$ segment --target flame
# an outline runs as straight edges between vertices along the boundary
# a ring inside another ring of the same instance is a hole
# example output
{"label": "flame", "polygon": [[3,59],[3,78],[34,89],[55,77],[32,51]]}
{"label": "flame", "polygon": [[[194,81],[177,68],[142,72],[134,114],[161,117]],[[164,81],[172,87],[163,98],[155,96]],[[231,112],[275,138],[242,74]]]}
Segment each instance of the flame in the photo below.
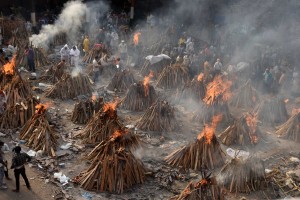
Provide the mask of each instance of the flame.
{"label": "flame", "polygon": [[204,137],[205,137],[206,143],[209,144],[210,144],[213,138],[216,128],[218,124],[222,119],[222,114],[214,116],[213,117],[212,122],[209,126],[209,124],[205,124],[203,129],[201,133],[198,135],[197,139],[200,140]]}
{"label": "flame", "polygon": [[209,182],[205,179],[203,179],[200,181],[200,185],[207,185],[208,183]]}
{"label": "flame", "polygon": [[122,136],[123,135],[123,131],[121,130],[117,130],[112,134],[112,138],[115,139],[116,139]]}
{"label": "flame", "polygon": [[257,122],[257,114],[255,114],[247,113],[246,118],[245,116],[247,126],[249,127],[250,131],[249,135],[250,135],[251,142],[255,144],[258,142],[258,138],[256,134]]}
{"label": "flame", "polygon": [[285,99],[284,102],[287,103],[289,102],[289,99]]}
{"label": "flame", "polygon": [[136,32],[134,35],[133,40],[135,46],[138,45],[139,41],[139,36],[142,34],[140,32]]}
{"label": "flame", "polygon": [[197,79],[199,82],[203,80],[204,74],[202,73],[200,73],[197,78]]}
{"label": "flame", "polygon": [[232,84],[232,82],[224,78],[223,80],[221,76],[216,76],[213,81],[208,84],[207,86],[207,90],[205,98],[204,97],[204,102],[209,105],[213,104],[217,98],[221,96],[223,101],[227,101],[231,96],[232,94],[230,90],[230,88]]}
{"label": "flame", "polygon": [[15,67],[16,55],[14,55],[11,61],[4,65],[3,68],[3,72],[7,75],[13,75],[15,70]]}
{"label": "flame", "polygon": [[154,76],[153,71],[150,71],[149,75],[144,77],[143,85],[144,85],[145,96],[147,97],[149,94],[149,85],[150,79]]}
{"label": "flame", "polygon": [[118,104],[118,101],[113,102],[105,103],[103,106],[103,112],[114,111],[115,111]]}
{"label": "flame", "polygon": [[296,114],[300,113],[300,108],[296,109],[293,109],[292,111],[292,115],[298,115]]}
{"label": "flame", "polygon": [[38,114],[44,113],[48,107],[50,107],[51,104],[50,103],[46,103],[44,104],[40,103],[36,105],[35,108],[36,109],[35,113]]}

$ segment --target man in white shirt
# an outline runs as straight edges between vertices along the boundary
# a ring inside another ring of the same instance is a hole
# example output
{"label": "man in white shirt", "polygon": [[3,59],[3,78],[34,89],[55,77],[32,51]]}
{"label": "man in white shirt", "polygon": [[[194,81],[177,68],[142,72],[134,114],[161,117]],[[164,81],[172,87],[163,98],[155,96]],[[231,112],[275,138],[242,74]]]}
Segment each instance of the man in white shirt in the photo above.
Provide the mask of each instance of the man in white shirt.
{"label": "man in white shirt", "polygon": [[214,75],[216,75],[221,74],[222,66],[223,68],[222,62],[221,64],[219,57],[214,65]]}
{"label": "man in white shirt", "polygon": [[71,66],[73,66],[78,67],[79,59],[80,52],[76,46],[72,46],[74,47],[70,50],[71,62]]}
{"label": "man in white shirt", "polygon": [[98,56],[96,56],[93,60],[92,65],[93,63],[93,81],[95,84],[96,80],[97,82],[100,74],[100,65],[98,61]]}

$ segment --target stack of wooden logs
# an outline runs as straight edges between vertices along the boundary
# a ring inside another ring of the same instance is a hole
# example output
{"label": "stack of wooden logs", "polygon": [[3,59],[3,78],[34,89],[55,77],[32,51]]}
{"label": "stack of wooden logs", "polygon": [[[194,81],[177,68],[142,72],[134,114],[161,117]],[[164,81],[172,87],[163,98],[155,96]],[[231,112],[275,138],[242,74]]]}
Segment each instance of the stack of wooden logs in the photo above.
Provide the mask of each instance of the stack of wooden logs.
{"label": "stack of wooden logs", "polygon": [[248,108],[253,109],[258,102],[259,100],[258,92],[252,87],[251,82],[249,79],[243,86],[238,89],[238,90],[233,96],[230,101],[230,105],[235,106],[233,107],[248,109]]}
{"label": "stack of wooden logs", "polygon": [[186,99],[190,98],[197,101],[200,101],[204,99],[206,92],[206,88],[203,77],[203,76],[202,72],[197,78],[195,78],[191,81],[187,83],[183,89],[182,93],[180,95],[180,99]]}
{"label": "stack of wooden logs", "polygon": [[114,134],[110,136],[110,138],[96,146],[88,156],[88,160],[90,160],[91,164],[89,168],[81,173],[76,177],[73,180],[86,190],[101,192],[107,191],[113,193],[123,193],[124,190],[129,188],[136,184],[140,184],[144,182],[145,178],[145,170],[143,165],[141,161],[134,157],[134,156],[130,150],[135,149],[140,146],[140,142],[139,138],[135,135],[123,129],[124,130],[116,130]]}
{"label": "stack of wooden logs", "polygon": [[258,120],[263,123],[281,123],[286,122],[287,118],[288,120],[288,115],[285,104],[284,100],[278,97],[274,97],[270,99],[269,98],[262,101],[258,107],[256,109],[258,117]]}
{"label": "stack of wooden logs", "polygon": [[86,75],[80,73],[76,76],[72,76],[69,74],[65,73],[59,81],[46,91],[46,97],[52,98],[67,99],[71,99],[76,97],[80,95],[84,95],[92,93],[93,89],[92,88],[92,83],[89,77]]}
{"label": "stack of wooden logs", "polygon": [[83,57],[82,61],[86,63],[92,63],[93,59],[97,56],[100,58],[101,58],[108,53],[107,49],[104,46],[100,45],[96,45]]}
{"label": "stack of wooden logs", "polygon": [[145,61],[143,66],[140,72],[143,76],[145,76],[151,72],[149,71],[153,71],[154,75],[154,77],[158,77],[165,67],[166,67],[170,66],[171,62],[171,60],[165,59],[162,60],[162,61],[152,64],[151,64],[149,60],[147,60]]}
{"label": "stack of wooden logs", "polygon": [[[14,19],[12,19],[8,17],[2,17],[0,20],[2,31],[3,39],[6,41],[11,40],[10,43],[11,44],[15,45],[19,44],[15,41],[19,39],[21,38],[19,37],[26,37],[28,38],[27,32],[25,28],[25,20],[23,19],[14,17]],[[14,43],[15,42],[17,43]]]}
{"label": "stack of wooden logs", "polygon": [[157,85],[157,87],[159,87],[167,89],[173,89],[182,88],[189,80],[188,66],[182,64],[176,63],[176,64],[165,67],[161,73],[158,78]]}
{"label": "stack of wooden logs", "polygon": [[[42,48],[33,47],[34,55],[34,59],[35,67],[38,68],[42,68],[51,64],[51,63],[48,59],[46,55],[46,54]],[[25,50],[23,49],[19,49],[19,51],[17,53],[17,66],[22,67],[28,68],[27,58],[25,54]]]}
{"label": "stack of wooden logs", "polygon": [[130,86],[131,85],[136,82],[134,78],[133,73],[129,70],[123,70],[125,71],[120,71],[116,73],[115,74],[112,79],[107,88],[108,89],[112,91],[117,91],[122,92],[127,91],[127,90]]}
{"label": "stack of wooden logs", "polygon": [[248,193],[262,189],[265,185],[265,168],[263,162],[257,159],[249,158],[245,161],[236,158],[225,164],[221,170],[219,175],[217,177],[218,184],[223,185],[229,192],[233,193],[237,193],[241,192],[244,193]]}
{"label": "stack of wooden logs", "polygon": [[296,112],[298,113],[295,113],[283,124],[277,127],[278,131],[277,129],[276,134],[280,136],[282,138],[290,140],[296,142],[300,142],[300,112]]}
{"label": "stack of wooden logs", "polygon": [[123,126],[118,117],[116,109],[116,103],[107,103],[103,105],[103,108],[90,119],[85,127],[82,132],[81,132],[74,136],[82,139],[84,143],[93,144],[99,143],[100,142],[106,139],[112,135],[115,131],[123,128]]}
{"label": "stack of wooden logs", "polygon": [[82,100],[75,104],[75,105],[74,109],[72,113],[71,120],[73,123],[80,124],[86,124],[94,115],[100,111],[103,106],[103,98],[99,98],[97,99],[89,99],[85,101],[82,101]]}
{"label": "stack of wooden logs", "polygon": [[59,33],[61,34],[57,34],[53,39],[51,42],[51,44],[55,46],[62,45],[66,44],[67,42],[67,34],[65,33]]}
{"label": "stack of wooden logs", "polygon": [[41,81],[43,81],[51,83],[55,83],[59,81],[62,77],[64,75],[66,66],[65,62],[59,62],[58,64],[54,65],[53,65],[43,73],[39,79]]}
{"label": "stack of wooden logs", "polygon": [[174,131],[177,127],[178,129],[178,122],[175,117],[174,110],[174,108],[170,106],[168,102],[164,101],[157,100],[154,104],[150,106],[139,120],[136,126],[140,129],[146,131]]}
{"label": "stack of wooden logs", "polygon": [[37,151],[41,150],[46,154],[53,157],[56,156],[55,150],[58,143],[58,138],[59,138],[52,126],[50,126],[46,115],[46,111],[47,111],[45,106],[41,104],[40,104],[36,106],[36,111],[34,115],[32,117],[25,125],[22,129],[20,133],[20,139],[22,140],[26,140],[26,145],[35,151]]}
{"label": "stack of wooden logs", "polygon": [[122,108],[133,111],[142,111],[148,108],[149,107],[156,101],[157,97],[154,87],[149,84],[145,86],[142,82],[138,82],[140,83],[135,83],[130,86],[128,91],[125,97],[122,101],[121,104]]}

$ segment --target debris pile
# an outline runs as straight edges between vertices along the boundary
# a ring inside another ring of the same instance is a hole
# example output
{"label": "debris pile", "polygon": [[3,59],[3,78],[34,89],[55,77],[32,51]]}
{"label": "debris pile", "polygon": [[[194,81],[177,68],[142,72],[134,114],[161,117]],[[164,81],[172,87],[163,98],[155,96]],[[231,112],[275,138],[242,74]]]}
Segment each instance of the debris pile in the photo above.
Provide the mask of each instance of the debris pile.
{"label": "debris pile", "polygon": [[64,62],[59,62],[58,64],[54,65],[53,65],[42,74],[39,79],[41,81],[43,81],[51,83],[55,83],[59,81],[63,76],[65,73],[66,66]]}

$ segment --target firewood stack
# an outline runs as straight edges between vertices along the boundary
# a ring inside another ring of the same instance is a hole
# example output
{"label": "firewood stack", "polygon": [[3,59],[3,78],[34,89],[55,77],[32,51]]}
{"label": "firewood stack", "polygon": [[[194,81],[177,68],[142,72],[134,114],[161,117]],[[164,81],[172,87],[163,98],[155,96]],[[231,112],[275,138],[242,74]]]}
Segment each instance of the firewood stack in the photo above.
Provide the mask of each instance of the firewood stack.
{"label": "firewood stack", "polygon": [[170,106],[168,102],[164,101],[157,100],[155,103],[150,106],[139,120],[137,123],[137,127],[141,130],[148,131],[174,131],[177,127],[178,129],[178,122],[175,117],[174,108]]}
{"label": "firewood stack", "polygon": [[53,39],[51,43],[51,44],[56,46],[60,45],[63,45],[67,43],[67,34],[65,33],[59,33],[61,34],[57,34]]}
{"label": "firewood stack", "polygon": [[127,90],[130,86],[131,85],[136,82],[134,78],[133,73],[129,70],[123,70],[125,71],[116,72],[111,81],[107,87],[107,89],[108,89],[112,91],[117,91],[122,92],[127,91]]}
{"label": "firewood stack", "polygon": [[239,88],[237,92],[235,93],[231,99],[230,104],[231,105],[238,108],[243,108],[245,109],[250,108],[254,108],[257,103],[259,99],[257,91],[252,87],[251,82],[249,79],[243,86]]}
{"label": "firewood stack", "polygon": [[86,170],[82,172],[76,177],[73,179],[75,183],[78,183],[83,189],[92,191],[101,192],[107,191],[111,193],[116,193],[120,194],[134,185],[143,183],[145,179],[145,170],[143,165],[141,161],[134,157],[131,150],[136,148],[140,146],[140,142],[137,136],[131,133],[126,130],[116,130],[113,135],[110,136],[110,138],[96,146],[88,156],[88,158],[91,162],[90,167]]}
{"label": "firewood stack", "polygon": [[58,138],[59,138],[54,129],[50,126],[46,116],[46,106],[42,104],[38,104],[36,107],[36,111],[34,115],[32,117],[25,125],[22,129],[19,136],[21,140],[27,140],[26,145],[31,148],[35,151],[37,151],[41,150],[48,155],[53,157],[56,156],[55,150],[58,143]]}
{"label": "firewood stack", "polygon": [[198,78],[195,78],[191,81],[186,84],[184,88],[180,97],[184,99],[191,98],[197,101],[203,100],[206,94],[206,88],[203,77],[204,76],[203,73],[201,73],[196,77]]}
{"label": "firewood stack", "polygon": [[281,123],[286,122],[288,118],[288,114],[286,108],[284,100],[278,97],[274,97],[272,98],[270,100],[270,98],[263,100],[260,104],[256,109],[258,116],[258,120],[262,122],[263,123]]}
{"label": "firewood stack", "polygon": [[41,81],[49,82],[51,83],[55,83],[59,81],[62,77],[64,75],[66,66],[64,62],[59,62],[58,64],[54,65],[53,65],[43,73],[39,79]]}
{"label": "firewood stack", "polygon": [[103,106],[103,98],[98,98],[94,96],[92,98],[85,101],[82,100],[75,104],[74,110],[73,110],[71,118],[71,121],[76,124],[86,124],[94,115],[100,111]]}
{"label": "firewood stack", "polygon": [[113,102],[111,103],[107,103],[103,105],[103,109],[102,109],[91,118],[82,132],[81,132],[74,136],[80,138],[84,141],[82,142],[89,144],[93,144],[101,142],[111,136],[115,131],[116,130],[122,129],[123,125],[122,124],[119,120],[116,109],[116,107],[118,103],[117,102]]}
{"label": "firewood stack", "polygon": [[[1,27],[3,31],[3,39],[6,41],[11,40],[10,43],[11,44],[16,45],[19,43],[15,41],[17,40],[20,40],[20,36],[23,40],[23,37],[28,37],[25,27],[25,20],[15,17],[13,20],[7,17],[2,17],[1,20]],[[15,42],[17,43],[14,43]]]}
{"label": "firewood stack", "polygon": [[[51,63],[48,59],[46,55],[46,52],[41,48],[33,47],[34,55],[34,60],[36,69],[37,68],[42,68],[46,66],[51,64]],[[29,68],[27,61],[27,59],[25,53],[24,54],[25,50],[24,49],[20,49],[17,53],[17,65],[21,67]]]}
{"label": "firewood stack", "polygon": [[83,95],[92,93],[93,89],[92,88],[92,84],[90,78],[86,75],[80,73],[76,76],[72,76],[69,74],[65,73],[59,81],[46,91],[46,97],[52,98],[67,99],[72,99],[80,95]]}
{"label": "firewood stack", "polygon": [[181,148],[175,151],[171,154],[165,159],[168,164],[172,166],[181,167],[186,170],[188,169],[199,170],[202,168],[210,169],[214,169],[219,167],[224,164],[224,154],[217,139],[215,135],[215,130],[222,117],[221,115],[214,117],[212,124],[206,124],[201,132],[198,136],[196,142],[192,143]]}
{"label": "firewood stack", "polygon": [[140,73],[145,76],[146,75],[150,73],[152,70],[154,74],[154,78],[155,77],[157,78],[161,72],[162,72],[164,68],[169,66],[171,62],[171,60],[165,59],[164,59],[159,62],[152,64],[151,64],[149,60],[146,60],[144,63],[144,64],[141,69]]}
{"label": "firewood stack", "polygon": [[108,53],[107,49],[104,46],[100,45],[95,45],[82,59],[83,62],[88,63],[92,63],[93,59],[97,56],[100,58],[101,58],[106,54]]}
{"label": "firewood stack", "polygon": [[135,83],[130,86],[127,93],[125,97],[122,101],[121,104],[122,108],[133,111],[142,111],[148,108],[156,101],[157,97],[154,87],[150,85],[150,83],[144,80],[144,82]]}
{"label": "firewood stack", "polygon": [[283,124],[277,127],[277,129],[276,133],[279,137],[290,140],[296,142],[300,142],[300,114],[299,110],[296,110],[290,118]]}
{"label": "firewood stack", "polygon": [[161,73],[158,78],[157,87],[159,87],[167,89],[175,89],[183,87],[189,80],[189,78],[188,67],[185,65],[177,63],[174,64],[166,67],[165,67]]}
{"label": "firewood stack", "polygon": [[234,120],[233,124],[229,126],[226,130],[219,135],[219,138],[222,143],[227,146],[234,145],[236,144],[242,146],[251,146],[257,144],[261,135],[261,133],[257,126],[257,117],[255,114],[247,113],[245,115],[238,120]]}
{"label": "firewood stack", "polygon": [[230,193],[236,193],[240,192],[244,193],[248,193],[262,189],[265,185],[265,168],[263,162],[257,159],[249,158],[245,161],[236,158],[225,164],[221,170],[219,175],[217,177],[217,181],[219,185],[223,185]]}

